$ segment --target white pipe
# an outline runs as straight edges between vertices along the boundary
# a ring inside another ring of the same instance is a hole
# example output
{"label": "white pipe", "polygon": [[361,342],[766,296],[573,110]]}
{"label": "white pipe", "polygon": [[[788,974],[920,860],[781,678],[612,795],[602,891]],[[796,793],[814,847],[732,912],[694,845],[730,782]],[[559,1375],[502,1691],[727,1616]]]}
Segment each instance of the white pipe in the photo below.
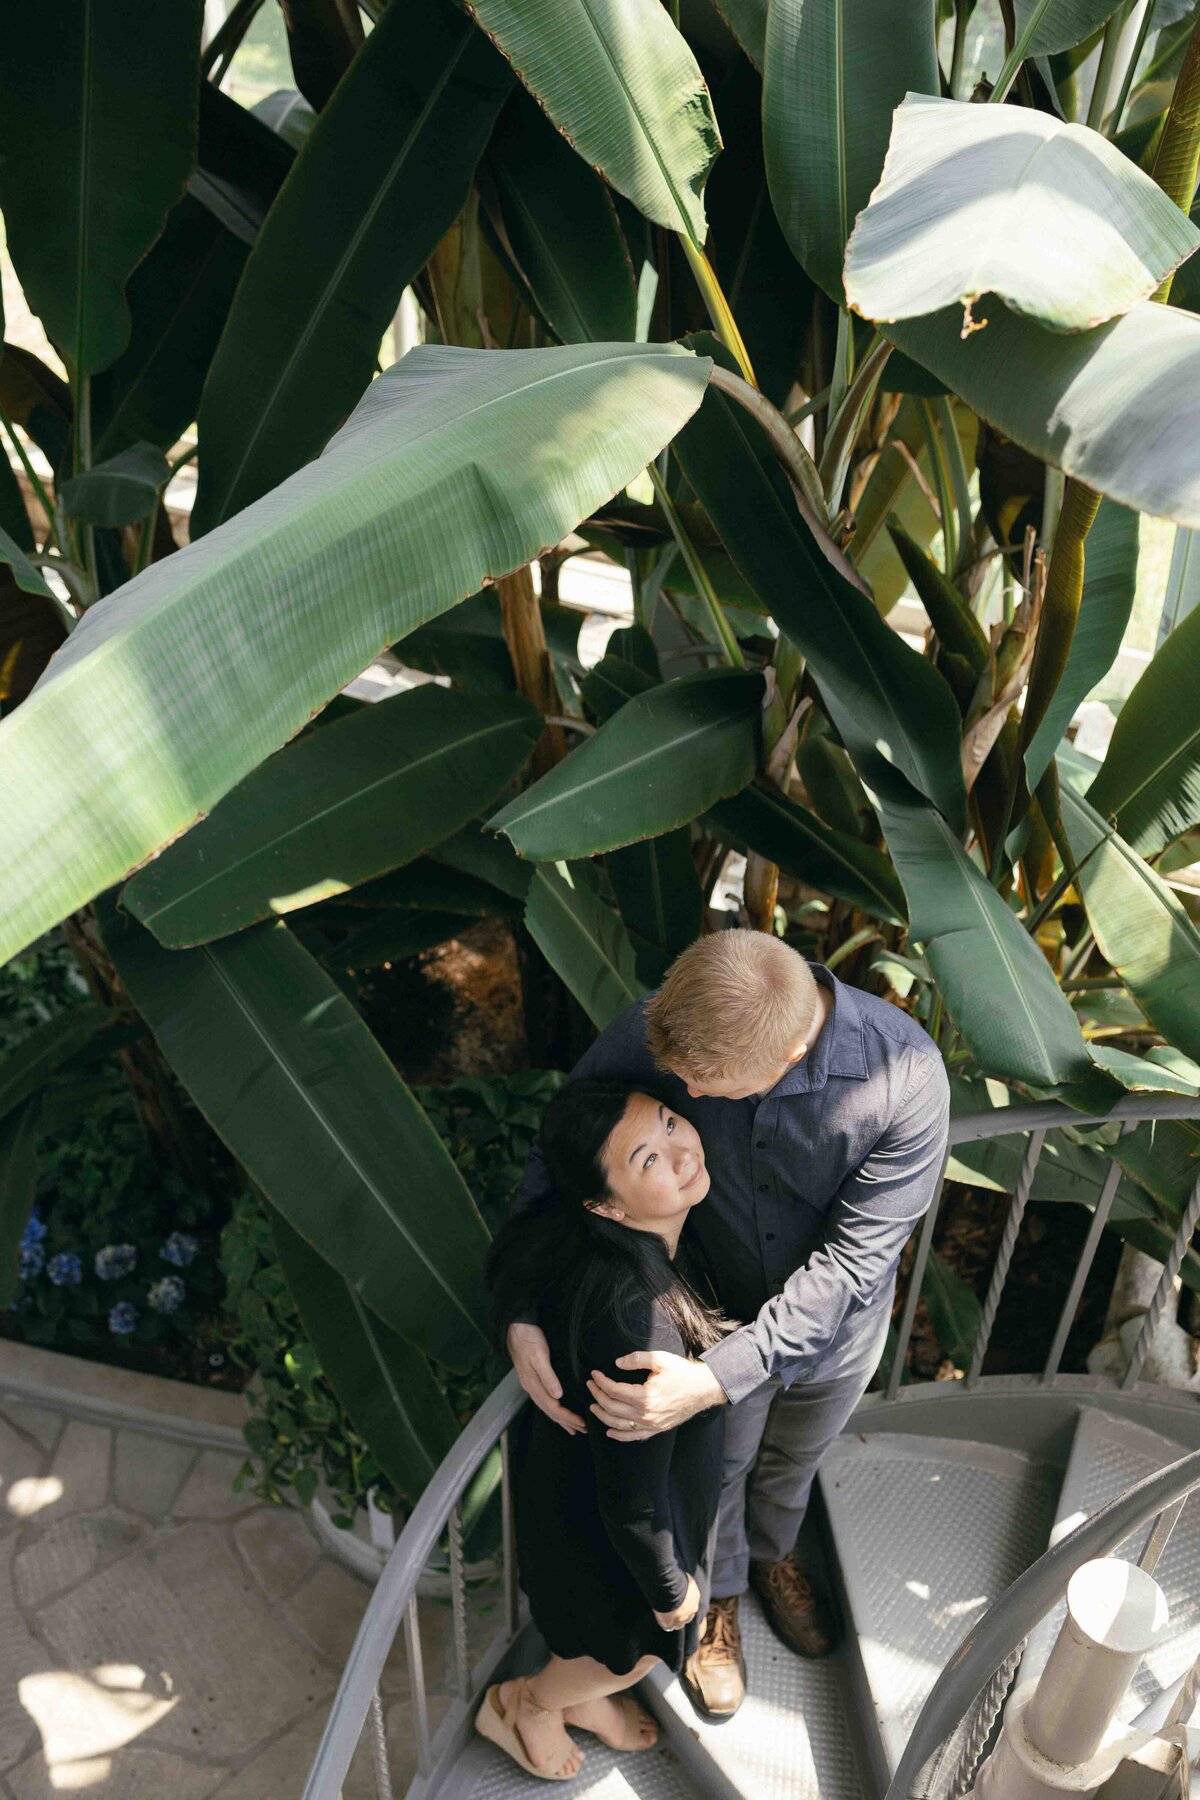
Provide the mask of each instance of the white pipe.
{"label": "white pipe", "polygon": [[1086,1763],[1100,1746],[1113,1715],[1144,1655],[1160,1640],[1167,1623],[1166,1597],[1152,1576],[1130,1564],[1111,1557],[1083,1564],[1072,1577],[1067,1592],[1067,1615],[1028,1709],[1027,1727],[1031,1740],[1050,1761],[1068,1766]]}
{"label": "white pipe", "polygon": [[1002,1732],[972,1791],[976,1800],[1058,1800],[1062,1797],[1094,1795],[1120,1762],[1146,1736],[1114,1715],[1143,1656],[1161,1640],[1167,1624],[1167,1605],[1161,1588],[1144,1570],[1110,1557],[1086,1563],[1074,1573],[1067,1591],[1067,1616],[1039,1679],[1017,1690],[1006,1709]]}

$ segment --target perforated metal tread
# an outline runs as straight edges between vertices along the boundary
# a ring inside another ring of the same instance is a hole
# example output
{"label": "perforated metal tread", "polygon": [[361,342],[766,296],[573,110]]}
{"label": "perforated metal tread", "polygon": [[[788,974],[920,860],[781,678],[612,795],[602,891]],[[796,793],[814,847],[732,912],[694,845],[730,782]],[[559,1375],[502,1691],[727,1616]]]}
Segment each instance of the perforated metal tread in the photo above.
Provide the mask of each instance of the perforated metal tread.
{"label": "perforated metal tread", "polygon": [[[1185,1455],[1190,1447],[1097,1408],[1086,1408],[1078,1419],[1052,1531],[1054,1543],[1131,1485]],[[1179,1676],[1200,1652],[1200,1503],[1194,1494],[1188,1501],[1155,1572],[1170,1606],[1170,1629],[1165,1640],[1142,1663],[1123,1711],[1131,1717]],[[1065,1614],[1065,1601],[1032,1634],[1020,1671],[1020,1681],[1032,1679],[1044,1665]],[[1115,1553],[1135,1562],[1143,1547],[1149,1527],[1143,1527]]]}
{"label": "perforated metal tread", "polygon": [[924,1700],[964,1633],[1047,1545],[1060,1478],[1059,1468],[1018,1452],[970,1441],[881,1433],[866,1438],[843,1436],[830,1448],[819,1475],[838,1555],[865,1683],[876,1718],[886,1767],[893,1771]]}
{"label": "perforated metal tread", "polygon": [[439,1790],[439,1800],[535,1800],[543,1800],[550,1790],[574,1800],[700,1800],[700,1791],[690,1780],[673,1752],[661,1743],[655,1750],[634,1754],[614,1753],[587,1733],[573,1733],[585,1752],[584,1766],[572,1781],[551,1783],[527,1775],[495,1746],[474,1737]]}
{"label": "perforated metal tread", "polygon": [[863,1800],[856,1741],[862,1734],[852,1715],[844,1665],[838,1656],[816,1662],[804,1660],[782,1646],[767,1627],[754,1595],[746,1595],[739,1608],[747,1670],[747,1697],[735,1717],[715,1725],[697,1715],[677,1678],[653,1677],[647,1685],[657,1697],[655,1707],[701,1792],[750,1800]]}

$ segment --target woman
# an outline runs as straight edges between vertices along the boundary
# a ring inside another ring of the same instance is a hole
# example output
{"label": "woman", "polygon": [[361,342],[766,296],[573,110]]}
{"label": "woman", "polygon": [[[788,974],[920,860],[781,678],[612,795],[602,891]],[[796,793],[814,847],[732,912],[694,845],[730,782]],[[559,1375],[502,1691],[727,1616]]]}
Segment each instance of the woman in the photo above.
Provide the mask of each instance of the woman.
{"label": "woman", "polygon": [[500,1336],[513,1318],[535,1309],[564,1382],[564,1403],[588,1421],[586,1434],[570,1434],[530,1407],[517,1437],[514,1491],[520,1576],[535,1621],[553,1655],[536,1675],[491,1687],[476,1718],[477,1728],[534,1776],[569,1780],[584,1760],[566,1725],[588,1730],[616,1749],[649,1749],[657,1739],[653,1719],[623,1693],[660,1660],[678,1673],[694,1648],[708,1604],[706,1558],[719,1495],[724,1419],[719,1408],[700,1414],[676,1430],[627,1445],[613,1439],[591,1410],[586,1378],[630,1351],[654,1348],[695,1356],[726,1331],[708,1285],[679,1243],[686,1218],[710,1187],[702,1143],[693,1127],[656,1096],[611,1081],[579,1080],[563,1088],[547,1109],[540,1136],[554,1192],[546,1202],[514,1217],[497,1236],[487,1266]]}

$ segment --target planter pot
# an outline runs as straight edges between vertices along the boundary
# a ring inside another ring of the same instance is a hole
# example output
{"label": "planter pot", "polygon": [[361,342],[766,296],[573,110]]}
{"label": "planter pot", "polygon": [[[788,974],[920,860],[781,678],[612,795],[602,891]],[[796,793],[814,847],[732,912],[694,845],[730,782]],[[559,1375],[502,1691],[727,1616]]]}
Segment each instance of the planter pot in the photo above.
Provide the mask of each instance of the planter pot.
{"label": "planter pot", "polygon": [[[332,1512],[337,1509],[332,1495],[322,1486],[311,1504],[311,1516],[315,1530],[322,1543],[333,1556],[362,1579],[373,1585],[378,1579],[393,1549],[397,1534],[397,1521],[393,1515],[380,1512],[370,1501],[359,1507],[352,1528],[342,1528],[333,1523]],[[424,1599],[449,1599],[451,1591],[448,1555],[439,1548],[429,1557],[418,1583],[417,1594]],[[466,1577],[473,1582],[495,1578],[501,1564],[496,1556],[466,1565]]]}

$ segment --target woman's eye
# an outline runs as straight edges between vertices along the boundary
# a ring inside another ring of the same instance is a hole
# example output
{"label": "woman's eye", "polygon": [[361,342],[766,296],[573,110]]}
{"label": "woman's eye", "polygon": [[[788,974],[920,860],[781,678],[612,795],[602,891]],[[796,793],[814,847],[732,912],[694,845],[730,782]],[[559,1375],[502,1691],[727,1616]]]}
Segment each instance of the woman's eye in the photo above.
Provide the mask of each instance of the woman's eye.
{"label": "woman's eye", "polygon": [[650,1153],[647,1158],[643,1166],[645,1171],[648,1171],[652,1166],[656,1160],[657,1153]]}
{"label": "woman's eye", "polygon": [[673,1132],[675,1124],[675,1120],[673,1116],[668,1116],[666,1123],[666,1129],[669,1134]]}

